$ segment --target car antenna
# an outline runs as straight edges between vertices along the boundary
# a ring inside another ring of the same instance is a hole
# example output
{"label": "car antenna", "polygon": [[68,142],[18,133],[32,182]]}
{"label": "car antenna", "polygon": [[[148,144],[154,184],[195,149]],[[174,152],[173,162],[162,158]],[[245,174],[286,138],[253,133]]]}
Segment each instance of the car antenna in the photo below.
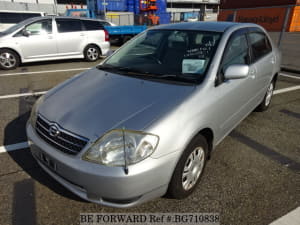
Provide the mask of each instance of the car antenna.
{"label": "car antenna", "polygon": [[124,157],[124,163],[125,161],[124,167],[124,171],[126,175],[128,175],[128,171],[127,158],[126,150],[125,143],[126,145],[125,140],[125,129],[124,127],[122,128],[123,142]]}

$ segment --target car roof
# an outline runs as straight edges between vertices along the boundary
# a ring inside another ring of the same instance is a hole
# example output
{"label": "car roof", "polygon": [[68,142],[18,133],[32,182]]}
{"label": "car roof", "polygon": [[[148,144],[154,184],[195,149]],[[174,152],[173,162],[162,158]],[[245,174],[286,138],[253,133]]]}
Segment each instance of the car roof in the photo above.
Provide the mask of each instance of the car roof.
{"label": "car roof", "polygon": [[230,22],[183,22],[181,23],[169,24],[165,25],[161,25],[153,28],[154,29],[166,29],[177,30],[175,29],[182,30],[199,30],[203,31],[220,32],[224,32],[228,29],[232,27],[237,26],[246,27],[246,26],[245,22],[242,26],[242,23]]}
{"label": "car roof", "polygon": [[36,21],[42,19],[50,19],[54,18],[61,19],[76,19],[85,20],[100,21],[105,21],[103,20],[90,18],[80,17],[64,16],[55,16],[47,15],[49,16],[33,17],[29,19],[33,19],[31,20]]}

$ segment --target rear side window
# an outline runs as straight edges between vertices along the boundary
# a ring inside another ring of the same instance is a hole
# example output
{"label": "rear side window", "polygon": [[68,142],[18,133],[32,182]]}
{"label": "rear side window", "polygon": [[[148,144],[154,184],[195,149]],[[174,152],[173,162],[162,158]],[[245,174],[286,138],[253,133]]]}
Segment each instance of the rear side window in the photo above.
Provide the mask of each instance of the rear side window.
{"label": "rear side window", "polygon": [[264,33],[258,32],[252,32],[254,33],[249,33],[249,39],[250,45],[252,49],[252,53],[253,59],[254,62],[271,52],[272,50],[270,42],[268,38]]}
{"label": "rear side window", "polygon": [[103,27],[99,21],[92,21],[86,20],[82,20],[82,22],[85,28],[85,30],[91,31],[92,30],[102,30],[103,28]]}
{"label": "rear side window", "polygon": [[58,32],[62,33],[67,32],[73,32],[82,31],[82,27],[81,22],[80,20],[72,19],[56,19],[57,26]]}

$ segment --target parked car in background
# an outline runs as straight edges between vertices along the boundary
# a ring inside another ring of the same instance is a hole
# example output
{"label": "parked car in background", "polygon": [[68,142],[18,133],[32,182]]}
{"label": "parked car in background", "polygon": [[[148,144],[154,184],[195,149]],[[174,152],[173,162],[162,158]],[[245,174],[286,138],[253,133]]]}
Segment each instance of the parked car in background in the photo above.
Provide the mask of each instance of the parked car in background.
{"label": "parked car in background", "polygon": [[30,119],[27,124],[27,134],[33,155],[43,169],[68,189],[82,198],[92,202],[115,207],[129,207],[163,195],[168,192],[170,196],[179,199],[186,197],[194,191],[203,173],[206,162],[214,148],[248,115],[255,109],[262,111],[267,109],[270,104],[277,77],[280,69],[281,57],[280,53],[263,28],[254,24],[207,22],[191,22],[158,26],[144,32],[124,45],[100,65],[72,78],[51,90],[41,97],[33,107]]}
{"label": "parked car in background", "polygon": [[106,55],[110,48],[109,37],[108,32],[104,29],[102,24],[97,20],[78,18],[66,17],[46,16],[44,17],[37,17],[28,19],[0,33],[0,68],[5,69],[11,69],[15,68],[21,63],[33,62],[51,60],[78,58],[84,58],[88,61],[95,61],[102,55]]}
{"label": "parked car in background", "polygon": [[104,26],[117,26],[117,25],[109,21],[101,20],[97,20]]}
{"label": "parked car in background", "polygon": [[44,12],[26,11],[16,11],[4,10],[0,10],[0,32],[1,32],[16,24],[21,22],[29,18],[36,17],[45,16],[45,14]]}

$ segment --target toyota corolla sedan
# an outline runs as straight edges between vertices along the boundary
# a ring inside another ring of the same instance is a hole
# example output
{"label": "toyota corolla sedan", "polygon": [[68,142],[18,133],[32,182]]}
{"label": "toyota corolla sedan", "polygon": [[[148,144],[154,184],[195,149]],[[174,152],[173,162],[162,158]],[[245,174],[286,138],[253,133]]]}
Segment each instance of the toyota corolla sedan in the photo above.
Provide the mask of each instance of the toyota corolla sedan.
{"label": "toyota corolla sedan", "polygon": [[37,101],[32,110],[31,117],[27,125],[27,133],[33,156],[44,170],[65,187],[82,198],[92,202],[114,207],[129,207],[166,194],[175,198],[180,199],[190,195],[196,188],[212,150],[249,114],[255,109],[261,111],[266,110],[270,104],[280,66],[281,55],[264,29],[259,25],[221,22],[193,22],[158,26],[146,31],[134,38],[109,57],[101,64],[68,80],[49,91]]}

